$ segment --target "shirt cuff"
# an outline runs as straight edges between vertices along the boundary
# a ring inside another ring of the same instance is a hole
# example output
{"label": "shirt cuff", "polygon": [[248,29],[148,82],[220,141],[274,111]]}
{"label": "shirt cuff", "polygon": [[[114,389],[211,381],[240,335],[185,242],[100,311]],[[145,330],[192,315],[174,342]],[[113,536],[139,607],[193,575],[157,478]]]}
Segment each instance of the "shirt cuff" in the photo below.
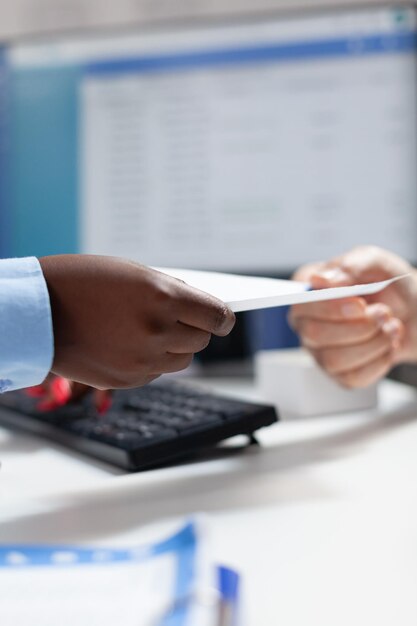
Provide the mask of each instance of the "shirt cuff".
{"label": "shirt cuff", "polygon": [[48,290],[39,261],[34,256],[25,258],[0,260],[0,392],[8,391],[36,385],[44,381],[52,366],[53,356],[53,333],[51,309]]}

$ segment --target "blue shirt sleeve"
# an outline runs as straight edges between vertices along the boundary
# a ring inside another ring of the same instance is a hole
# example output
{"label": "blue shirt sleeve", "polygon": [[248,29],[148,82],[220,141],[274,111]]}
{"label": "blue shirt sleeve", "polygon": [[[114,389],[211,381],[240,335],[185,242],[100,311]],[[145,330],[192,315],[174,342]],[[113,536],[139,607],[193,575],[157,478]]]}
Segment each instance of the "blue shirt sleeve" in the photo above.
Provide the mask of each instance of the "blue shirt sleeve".
{"label": "blue shirt sleeve", "polygon": [[51,368],[53,357],[53,337],[52,320],[48,289],[38,260],[32,256],[27,258],[0,260],[0,392],[23,388],[39,384],[45,379]]}

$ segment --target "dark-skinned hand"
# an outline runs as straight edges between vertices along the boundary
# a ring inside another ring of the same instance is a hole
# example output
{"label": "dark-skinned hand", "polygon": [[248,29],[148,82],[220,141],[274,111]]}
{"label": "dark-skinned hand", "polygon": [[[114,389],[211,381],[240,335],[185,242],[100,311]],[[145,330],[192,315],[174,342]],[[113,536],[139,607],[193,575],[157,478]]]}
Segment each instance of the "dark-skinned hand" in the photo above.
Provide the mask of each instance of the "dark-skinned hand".
{"label": "dark-skinned hand", "polygon": [[112,257],[83,255],[62,255],[39,258],[51,299],[55,352],[51,373],[100,389],[125,388],[143,385],[166,373],[186,369],[195,354],[207,346],[212,335],[225,336],[232,330],[235,320],[234,314],[225,304],[214,297],[191,287],[179,280],[131,261]]}

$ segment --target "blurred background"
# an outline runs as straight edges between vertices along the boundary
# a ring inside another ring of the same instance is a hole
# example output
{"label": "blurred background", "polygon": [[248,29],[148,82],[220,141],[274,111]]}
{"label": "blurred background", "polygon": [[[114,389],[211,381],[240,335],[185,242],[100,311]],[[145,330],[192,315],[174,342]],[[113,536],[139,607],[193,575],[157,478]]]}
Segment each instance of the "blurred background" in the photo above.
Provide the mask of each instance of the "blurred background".
{"label": "blurred background", "polygon": [[[359,244],[378,244],[417,262],[417,65],[417,18],[413,3],[261,0],[117,0],[5,0],[0,6],[0,253],[1,257],[81,252],[126,256],[147,264],[287,277],[302,263],[328,258]],[[274,309],[240,316],[237,328],[228,339],[214,342],[201,358],[207,362],[240,362],[260,348],[288,347],[297,343],[287,324],[285,310]]]}

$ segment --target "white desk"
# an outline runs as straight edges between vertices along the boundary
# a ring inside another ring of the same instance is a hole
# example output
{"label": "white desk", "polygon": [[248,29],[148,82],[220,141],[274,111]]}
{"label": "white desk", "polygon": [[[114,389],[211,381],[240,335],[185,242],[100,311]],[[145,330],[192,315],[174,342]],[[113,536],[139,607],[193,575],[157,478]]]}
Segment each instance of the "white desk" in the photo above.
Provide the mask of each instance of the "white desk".
{"label": "white desk", "polygon": [[[244,576],[246,626],[417,626],[417,395],[413,390],[388,381],[382,385],[379,411],[282,423],[259,432],[262,448],[226,458],[144,473],[127,475],[36,439],[0,430],[0,454],[3,464],[0,474],[0,542],[81,542],[91,544],[133,544],[146,535],[149,523],[168,529],[193,512],[206,511],[211,521],[213,548],[219,560],[236,566]],[[224,382],[215,387],[250,397],[257,396],[249,384]]]}

